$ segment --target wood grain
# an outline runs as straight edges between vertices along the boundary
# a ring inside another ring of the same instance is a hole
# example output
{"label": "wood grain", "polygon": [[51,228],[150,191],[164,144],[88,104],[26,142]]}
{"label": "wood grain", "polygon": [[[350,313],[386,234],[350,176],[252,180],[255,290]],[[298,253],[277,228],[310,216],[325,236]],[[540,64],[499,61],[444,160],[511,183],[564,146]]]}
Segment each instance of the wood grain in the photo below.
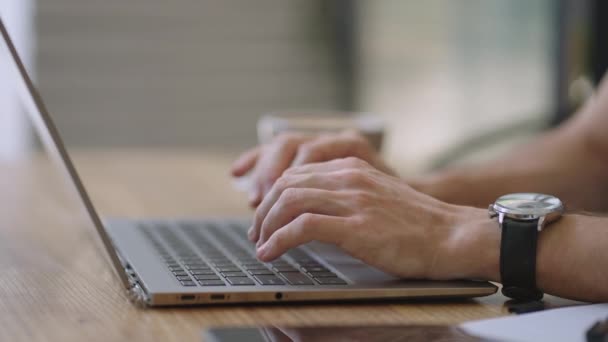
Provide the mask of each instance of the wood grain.
{"label": "wood grain", "polygon": [[[504,297],[496,295],[478,300],[443,302],[419,302],[307,305],[262,305],[151,309],[138,309],[129,302],[75,196],[59,173],[55,172],[48,160],[38,157],[0,166],[0,341],[125,341],[129,340],[196,341],[201,339],[203,329],[212,326],[235,326],[259,324],[282,325],[316,325],[449,324],[476,319],[494,317],[507,314],[503,307]],[[123,150],[119,151],[88,151],[75,153],[78,167],[102,215],[155,216],[249,215],[244,196],[233,190],[227,172],[233,154],[208,151],[150,151]]]}

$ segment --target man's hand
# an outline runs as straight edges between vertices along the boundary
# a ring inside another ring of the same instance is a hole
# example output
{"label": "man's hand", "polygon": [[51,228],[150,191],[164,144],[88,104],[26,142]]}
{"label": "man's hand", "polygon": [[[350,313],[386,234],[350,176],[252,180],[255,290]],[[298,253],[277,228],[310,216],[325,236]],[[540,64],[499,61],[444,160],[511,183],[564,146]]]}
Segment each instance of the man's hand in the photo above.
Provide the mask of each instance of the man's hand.
{"label": "man's hand", "polygon": [[364,161],[351,157],[322,163],[310,164],[289,169],[274,184],[257,209],[253,225],[249,232],[249,238],[257,243],[257,258],[266,262],[275,259],[291,248],[315,240],[333,244],[368,264],[398,276],[412,278],[444,279],[464,276],[459,260],[454,261],[454,251],[462,251],[463,223],[474,217],[487,217],[486,211],[446,204],[414,190],[401,180],[380,171]]}
{"label": "man's hand", "polygon": [[253,183],[249,196],[249,202],[252,207],[256,207],[284,171],[289,168],[315,162],[320,162],[352,156],[366,161],[383,172],[394,174],[385,164],[366,138],[353,131],[347,131],[337,134],[328,134],[315,136],[292,133],[287,133],[279,136],[267,145],[256,147],[244,153],[234,162],[231,172],[233,176],[240,177],[251,171],[253,175],[252,179]]}

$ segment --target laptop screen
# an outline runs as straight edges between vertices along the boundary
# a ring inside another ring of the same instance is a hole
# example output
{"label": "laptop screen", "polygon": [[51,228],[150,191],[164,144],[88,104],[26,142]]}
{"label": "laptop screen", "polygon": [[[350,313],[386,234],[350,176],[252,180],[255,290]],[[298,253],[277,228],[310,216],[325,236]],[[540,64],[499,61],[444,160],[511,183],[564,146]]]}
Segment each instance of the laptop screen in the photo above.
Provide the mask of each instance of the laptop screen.
{"label": "laptop screen", "polygon": [[[8,82],[19,99],[19,105],[15,106],[15,110],[23,109],[38,137],[47,152],[47,156],[58,164],[72,188],[77,192],[81,203],[97,231],[113,264],[125,286],[130,286],[118,256],[115,251],[91,200],[69,156],[57,129],[29,75],[21,59],[2,18],[0,18],[0,32],[2,37],[1,41],[0,52],[2,63],[6,70]],[[34,147],[32,160],[38,169],[44,159],[42,155],[38,156]],[[13,115],[22,113],[9,113]]]}

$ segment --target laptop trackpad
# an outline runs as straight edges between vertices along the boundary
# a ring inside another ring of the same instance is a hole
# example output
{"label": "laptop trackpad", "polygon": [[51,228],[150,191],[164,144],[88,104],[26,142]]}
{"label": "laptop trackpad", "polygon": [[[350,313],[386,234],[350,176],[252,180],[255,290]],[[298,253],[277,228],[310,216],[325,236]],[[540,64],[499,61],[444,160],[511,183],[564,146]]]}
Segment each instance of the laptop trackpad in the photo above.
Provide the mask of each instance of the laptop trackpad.
{"label": "laptop trackpad", "polygon": [[397,280],[397,278],[370,266],[357,259],[355,259],[333,245],[317,242],[312,242],[304,246],[314,254],[321,257],[328,265],[333,267],[349,280],[356,283],[376,283]]}

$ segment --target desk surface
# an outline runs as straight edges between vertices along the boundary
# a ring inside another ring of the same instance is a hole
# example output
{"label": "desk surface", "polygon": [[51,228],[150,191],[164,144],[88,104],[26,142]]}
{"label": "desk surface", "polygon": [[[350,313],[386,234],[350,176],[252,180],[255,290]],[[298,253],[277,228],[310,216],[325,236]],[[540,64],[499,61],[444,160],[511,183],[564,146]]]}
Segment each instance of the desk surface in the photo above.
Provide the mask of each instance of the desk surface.
{"label": "desk surface", "polygon": [[[43,157],[0,165],[0,340],[122,341],[127,340],[200,341],[202,329],[211,326],[223,326],[265,324],[288,325],[437,324],[447,324],[506,315],[505,298],[499,294],[479,299],[449,302],[434,302],[290,305],[251,305],[245,306],[148,309],[138,309],[130,303],[103,252],[91,225],[86,221],[75,194]],[[194,151],[82,151],[74,153],[77,166],[101,214],[111,216],[207,216],[250,215],[244,196],[233,189],[227,170],[234,154]],[[549,296],[548,301],[554,305],[562,305],[568,302]]]}

